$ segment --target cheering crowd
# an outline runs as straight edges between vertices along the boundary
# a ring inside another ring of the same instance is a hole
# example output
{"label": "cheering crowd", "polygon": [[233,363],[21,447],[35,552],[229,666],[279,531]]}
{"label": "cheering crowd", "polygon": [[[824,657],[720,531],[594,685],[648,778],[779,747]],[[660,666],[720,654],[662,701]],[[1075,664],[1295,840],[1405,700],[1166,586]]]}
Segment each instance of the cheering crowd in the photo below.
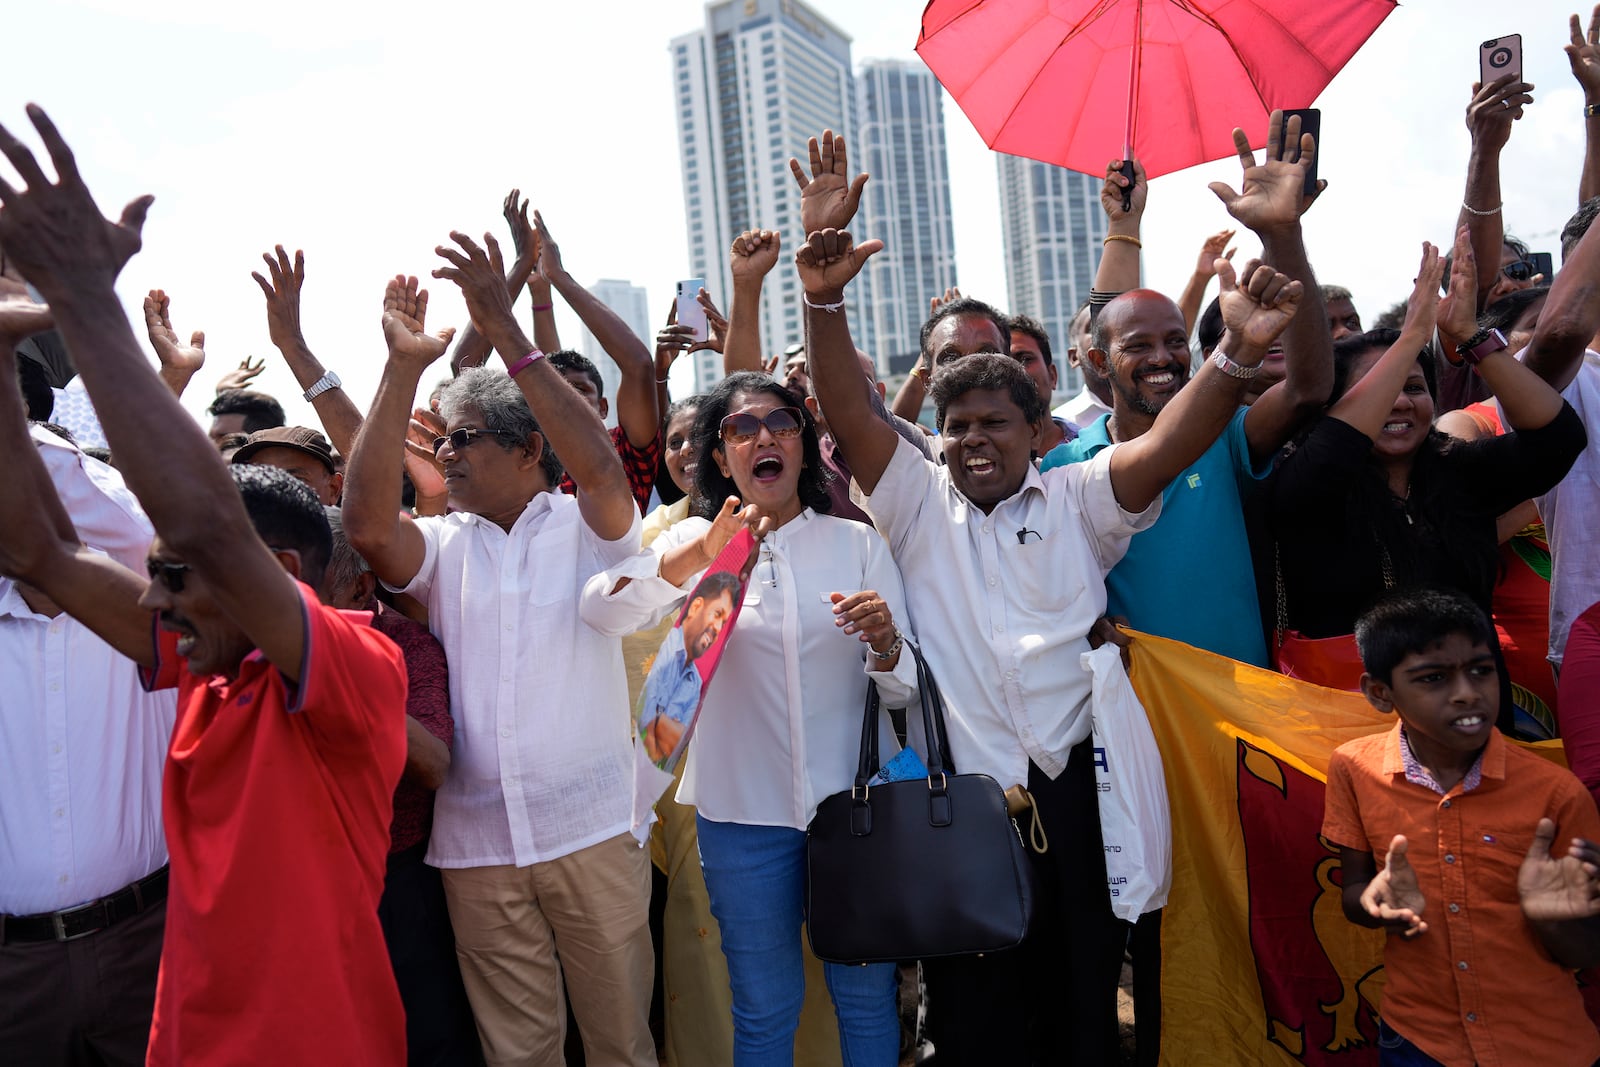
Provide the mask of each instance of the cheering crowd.
{"label": "cheering crowd", "polygon": [[[0,1061],[23,1064],[825,1064],[1117,1064],[1117,981],[1131,956],[1139,1063],[1156,1064],[1161,1044],[1160,909],[1129,925],[1111,912],[1082,652],[1142,631],[1365,698],[1396,725],[1339,750],[1329,771],[1324,836],[1339,854],[1347,918],[1389,931],[1379,1050],[1384,1064],[1600,1063],[1582,972],[1600,958],[1600,353],[1600,7],[1567,49],[1585,100],[1586,159],[1553,278],[1503,229],[1499,158],[1532,89],[1513,75],[1474,88],[1466,119],[1474,141],[1457,232],[1421,250],[1414,289],[1369,331],[1340,287],[1318,283],[1300,226],[1326,184],[1307,185],[1316,140],[1276,112],[1262,160],[1238,130],[1239,187],[1211,186],[1235,222],[1260,237],[1261,260],[1234,264],[1227,231],[1207,239],[1181,300],[1139,287],[1145,173],[1108,165],[1101,201],[1109,223],[1092,292],[1064,338],[957,291],[931,295],[917,366],[893,399],[851,337],[845,294],[882,241],[849,232],[866,176],[851,174],[845,140],[825,131],[797,161],[801,232],[751,228],[734,240],[727,317],[701,292],[707,335],[669,320],[653,350],[568,273],[547,223],[514,189],[504,202],[513,262],[492,235],[450,234],[432,277],[461,290],[471,323],[430,333],[427,289],[399,275],[383,291],[384,374],[364,413],[301,333],[302,253],[276,248],[258,274],[271,337],[322,425],[290,426],[248,359],[219,385],[208,434],[178,402],[205,359],[203,335],[182,342],[160,289],[143,306],[156,374],[113,288],[140,243],[150,197],[102,218],[63,136],[37,106],[27,111],[55,175],[14,132],[0,132],[0,335],[0,448],[9,456],[0,513]],[[860,965],[817,961],[805,937],[807,829],[825,798],[852,789],[868,690],[881,700],[884,750],[922,743],[916,649],[939,681],[955,769],[1024,791],[1040,836],[1026,854],[1036,898],[1026,940],[1008,951]],[[799,272],[806,335],[788,357],[760,351],[760,287],[774,268]],[[634,818],[636,745],[658,759],[694,722],[686,755],[648,833]],[[552,309],[559,296],[622,371],[614,398],[589,360],[562,347]],[[710,347],[727,375],[704,395],[669,396],[673,360]],[[110,449],[78,448],[62,415],[76,374]],[[747,575],[702,577],[743,530],[757,541]],[[1082,371],[1084,390],[1052,414],[1061,360]],[[1561,737],[1570,772],[1512,742]],[[641,736],[633,712],[648,678],[662,711]],[[699,662],[729,628],[705,701]],[[919,1003],[925,1026],[905,1033],[903,1003]],[[532,338],[514,307],[528,290]]]}

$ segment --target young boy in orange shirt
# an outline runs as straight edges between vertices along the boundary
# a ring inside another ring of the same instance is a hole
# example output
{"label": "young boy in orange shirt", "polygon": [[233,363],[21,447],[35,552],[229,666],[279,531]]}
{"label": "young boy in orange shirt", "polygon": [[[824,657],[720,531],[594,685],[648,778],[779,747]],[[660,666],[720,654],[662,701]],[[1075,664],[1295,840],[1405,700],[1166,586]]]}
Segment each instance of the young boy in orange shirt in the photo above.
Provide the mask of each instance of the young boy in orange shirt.
{"label": "young boy in orange shirt", "polygon": [[[1374,708],[1399,715],[1395,729],[1342,745],[1329,763],[1323,835],[1341,849],[1344,912],[1354,923],[1389,930],[1379,1046],[1384,1067],[1539,1064],[1543,1067],[1587,1067],[1600,1061],[1600,1035],[1586,1015],[1572,970],[1600,962],[1600,845],[1600,814],[1588,792],[1569,771],[1508,742],[1495,729],[1500,690],[1490,621],[1472,601],[1456,593],[1416,590],[1387,598],[1358,621],[1355,635],[1364,665],[1362,691]],[[1551,850],[1559,830],[1565,844]]]}

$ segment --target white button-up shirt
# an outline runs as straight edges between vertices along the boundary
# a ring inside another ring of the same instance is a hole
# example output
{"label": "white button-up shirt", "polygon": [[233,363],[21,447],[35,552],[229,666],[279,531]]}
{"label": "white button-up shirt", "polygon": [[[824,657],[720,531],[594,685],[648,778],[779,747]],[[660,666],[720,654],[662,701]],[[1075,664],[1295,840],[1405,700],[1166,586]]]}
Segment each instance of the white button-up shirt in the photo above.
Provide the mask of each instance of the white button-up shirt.
{"label": "white button-up shirt", "polygon": [[[873,671],[863,642],[836,625],[830,594],[876,590],[904,633],[910,636],[900,575],[881,536],[866,525],[806,510],[764,538],[738,617],[706,695],[689,749],[677,799],[714,821],[805,829],[823,798],[851,787],[858,762],[867,685],[876,683],[884,707],[903,707],[915,692],[915,665],[907,652],[892,673]],[[711,523],[691,517],[674,525],[638,556],[591,580],[584,592],[583,614],[597,628],[618,634],[649,626],[677,607],[700,580],[697,574],[677,588],[658,576],[660,555],[703,534]],[[897,749],[885,715],[880,716],[880,761],[887,761]],[[612,594],[620,578],[632,581]]]}
{"label": "white button-up shirt", "polygon": [[437,795],[427,863],[446,868],[535,863],[555,859],[630,830],[633,771],[632,735],[620,640],[597,633],[579,618],[578,596],[588,578],[638,552],[640,523],[636,511],[628,533],[613,543],[599,538],[583,520],[575,497],[544,491],[533,498],[508,532],[475,514],[459,513],[417,520],[426,547],[422,566],[403,591],[428,605],[431,630],[445,649],[455,730],[450,773]]}
{"label": "white button-up shirt", "polygon": [[902,441],[866,505],[904,572],[911,621],[945,702],[951,756],[958,771],[991,774],[1003,788],[1026,783],[1030,760],[1053,778],[1064,770],[1070,749],[1089,735],[1090,675],[1080,666],[1080,654],[1089,648],[1085,635],[1106,609],[1105,576],[1125,553],[1131,535],[1154,524],[1161,507],[1159,496],[1141,515],[1128,514],[1117,504],[1108,475],[1114,444],[1087,462],[1053,469],[1042,476],[1031,466],[1019,491],[985,514],[953,487],[948,469],[929,462]]}
{"label": "white button-up shirt", "polygon": [[[134,665],[65,613],[52,618],[32,612],[11,580],[0,579],[0,913],[17,915],[56,911],[107,895],[153,872],[168,860],[161,821],[161,775],[175,714],[175,692],[145,693]],[[35,426],[32,436],[82,541],[131,567],[142,568],[152,527],[114,469],[86,457],[55,435]]]}

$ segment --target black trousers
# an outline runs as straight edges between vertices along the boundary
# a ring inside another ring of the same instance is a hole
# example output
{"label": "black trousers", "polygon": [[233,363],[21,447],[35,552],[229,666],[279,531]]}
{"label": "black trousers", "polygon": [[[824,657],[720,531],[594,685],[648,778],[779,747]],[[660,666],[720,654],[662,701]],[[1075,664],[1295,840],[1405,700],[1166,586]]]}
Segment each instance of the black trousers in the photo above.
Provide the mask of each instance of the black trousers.
{"label": "black trousers", "polygon": [[1026,941],[1016,949],[980,956],[923,961],[928,1000],[928,1029],[938,1067],[1037,1065],[1069,1063],[1116,1064],[1120,1052],[1116,1008],[1118,983],[1130,926],[1114,917],[1109,900],[1091,743],[1087,739],[1072,750],[1067,767],[1055,781],[1031,765],[1028,784],[1048,838],[1048,850],[1043,856],[1030,852],[1038,887],[1035,916]]}
{"label": "black trousers", "polygon": [[81,939],[65,942],[16,942],[0,945],[0,1063],[50,1065],[54,1067],[138,1067],[144,1063],[149,1037],[167,904],[163,901],[149,909]]}
{"label": "black trousers", "polygon": [[408,1063],[413,1067],[453,1067],[483,1063],[481,1047],[462,981],[439,871],[421,861],[427,847],[423,844],[390,857],[378,913],[406,1017]]}

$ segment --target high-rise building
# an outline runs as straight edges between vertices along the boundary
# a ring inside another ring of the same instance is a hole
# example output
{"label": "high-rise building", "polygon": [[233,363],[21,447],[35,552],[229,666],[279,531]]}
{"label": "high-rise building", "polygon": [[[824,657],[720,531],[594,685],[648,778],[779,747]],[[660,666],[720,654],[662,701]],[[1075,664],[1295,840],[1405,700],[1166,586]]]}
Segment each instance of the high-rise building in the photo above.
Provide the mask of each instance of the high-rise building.
{"label": "high-rise building", "polygon": [[[787,162],[792,155],[804,159],[806,140],[827,128],[847,132],[856,128],[849,37],[799,0],[722,0],[707,5],[705,27],[673,39],[671,47],[689,245],[685,277],[703,277],[714,299],[726,310],[731,292],[729,249],[734,238],[749,227],[780,231],[786,254],[800,242],[799,192]],[[777,268],[767,277],[762,296],[761,333],[764,354],[774,354],[803,337],[800,286],[793,270]],[[721,378],[720,356],[708,351],[695,354],[695,388],[705,390]],[[859,294],[850,294],[852,319]]]}
{"label": "high-rise building", "polygon": [[[602,279],[588,287],[589,292],[599,301],[619,316],[639,339],[653,352],[652,339],[655,333],[651,329],[645,288],[624,280]],[[601,347],[594,335],[585,327],[582,331],[579,351],[599,368],[604,386],[604,394],[608,400],[609,411],[606,421],[607,427],[616,426],[617,391],[620,384],[620,371],[614,361]]]}
{"label": "high-rise building", "polygon": [[859,346],[874,356],[881,376],[907,367],[918,351],[918,335],[931,298],[957,283],[947,159],[939,82],[920,61],[866,60],[857,73],[860,130],[852,142],[852,169],[859,167],[872,175],[864,194],[857,234],[884,239],[887,248],[869,260],[859,283],[862,290],[861,314],[851,322]]}
{"label": "high-rise building", "polygon": [[1068,328],[1077,306],[1089,295],[1108,223],[1098,200],[1103,179],[1025,158],[997,153],[1004,252],[1010,313],[1031,315],[1042,322],[1050,336],[1061,392],[1075,392],[1082,384],[1078,374],[1067,366]]}

